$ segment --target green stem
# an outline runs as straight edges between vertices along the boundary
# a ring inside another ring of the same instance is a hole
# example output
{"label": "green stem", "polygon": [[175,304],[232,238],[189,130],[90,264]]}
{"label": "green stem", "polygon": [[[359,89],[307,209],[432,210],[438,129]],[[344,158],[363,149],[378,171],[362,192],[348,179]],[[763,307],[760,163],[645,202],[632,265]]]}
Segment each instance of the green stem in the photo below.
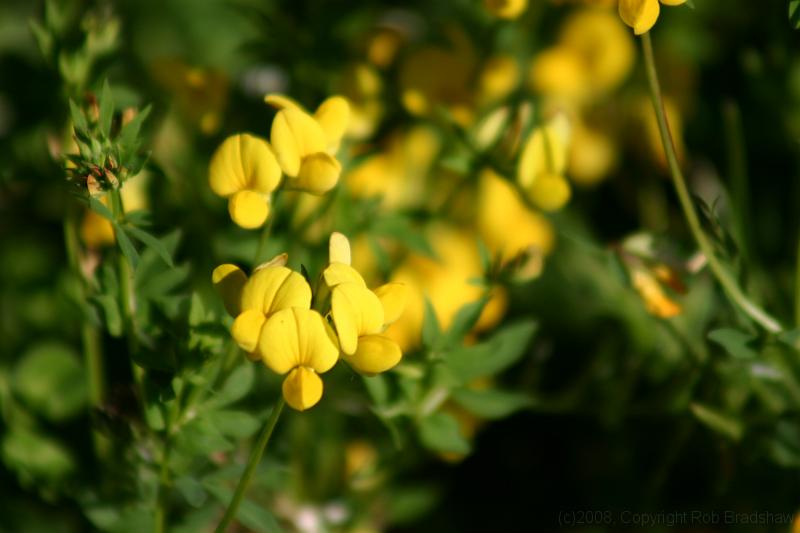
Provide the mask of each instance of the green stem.
{"label": "green stem", "polygon": [[266,448],[284,406],[285,401],[282,396],[273,409],[258,438],[258,440],[250,455],[247,465],[239,481],[234,494],[221,521],[215,530],[216,533],[224,533],[237,514],[238,508]]}
{"label": "green stem", "polygon": [[730,300],[754,321],[770,332],[777,333],[783,329],[780,323],[748,298],[743,292],[734,278],[724,267],[714,253],[712,245],[702,228],[693,204],[677,158],[673,140],[667,119],[656,68],[651,39],[648,32],[641,36],[649,87],[663,145],[673,183],[689,227],[713,274]]}
{"label": "green stem", "polygon": [[[88,319],[82,319],[81,324],[81,339],[87,371],[87,376],[90,406],[92,408],[101,408],[105,397],[105,388],[104,369],[100,336],[98,329]],[[69,207],[64,223],[64,238],[68,259],[69,266],[73,275],[79,281],[81,301],[86,302],[90,296],[91,288],[88,281],[81,271],[80,262],[80,247],[78,235],[78,213],[74,208]],[[95,451],[99,457],[104,457],[109,449],[109,440],[96,429],[92,429],[92,435]]]}
{"label": "green stem", "polygon": [[800,328],[800,238],[798,238],[797,258],[795,286],[795,325]]}

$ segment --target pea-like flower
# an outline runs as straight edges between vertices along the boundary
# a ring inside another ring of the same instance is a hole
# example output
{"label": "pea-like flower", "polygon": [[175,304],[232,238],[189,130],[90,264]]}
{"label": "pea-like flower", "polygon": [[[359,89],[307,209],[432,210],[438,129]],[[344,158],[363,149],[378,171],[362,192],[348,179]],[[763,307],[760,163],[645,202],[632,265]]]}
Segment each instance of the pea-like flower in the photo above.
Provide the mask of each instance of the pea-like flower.
{"label": "pea-like flower", "polygon": [[665,5],[674,6],[684,4],[687,0],[619,0],[619,12],[622,19],[627,25],[633,28],[636,35],[640,35],[649,31],[655,24],[660,12],[660,3]]}
{"label": "pea-like flower", "polygon": [[397,320],[402,313],[406,299],[406,287],[400,283],[388,283],[373,291],[368,289],[362,276],[351,266],[350,247],[349,242],[345,236],[339,233],[333,233],[330,240],[330,262],[323,274],[324,279],[331,292],[331,313],[338,337],[343,357],[353,368],[362,373],[372,375],[391,369],[401,360],[402,353],[396,342],[381,334],[388,326]]}
{"label": "pea-like flower", "polygon": [[267,219],[270,209],[270,194],[280,185],[281,169],[268,142],[252,135],[244,133],[230,136],[220,145],[212,157],[209,169],[209,183],[213,192],[228,199],[228,210],[233,221],[239,226],[249,229],[260,227]]}
{"label": "pea-like flower", "polygon": [[283,383],[282,389],[284,397],[289,405],[296,410],[303,411],[315,405],[322,398],[323,384],[319,375],[331,369],[338,360],[338,351],[332,333],[319,312],[306,308],[290,307],[274,313],[265,324],[259,342],[259,350],[266,365],[275,372],[282,375],[288,373]]}
{"label": "pea-like flower", "polygon": [[286,187],[320,195],[333,188],[338,181],[342,168],[338,160],[333,156],[347,128],[350,110],[347,100],[340,96],[333,96],[324,101],[312,116],[293,100],[281,95],[266,95],[265,101],[279,110],[272,123],[271,138],[279,166],[287,176]]}
{"label": "pea-like flower", "polygon": [[564,175],[566,169],[570,135],[569,126],[565,117],[559,114],[547,123],[534,129],[528,138],[522,150],[517,169],[517,181],[527,191],[530,198],[537,206],[546,211],[555,211],[564,206],[571,196],[571,189]]}

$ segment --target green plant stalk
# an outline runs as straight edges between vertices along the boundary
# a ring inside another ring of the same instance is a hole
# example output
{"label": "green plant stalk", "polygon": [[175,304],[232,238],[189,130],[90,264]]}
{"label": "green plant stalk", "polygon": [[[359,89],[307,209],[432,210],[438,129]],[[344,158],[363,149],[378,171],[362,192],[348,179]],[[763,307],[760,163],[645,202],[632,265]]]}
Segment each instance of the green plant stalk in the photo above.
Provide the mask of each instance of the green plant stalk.
{"label": "green plant stalk", "polygon": [[649,87],[658,125],[672,180],[691,232],[708,263],[710,270],[722,287],[729,299],[754,321],[771,333],[777,333],[783,329],[780,323],[748,298],[731,275],[723,266],[714,253],[712,245],[702,228],[693,204],[677,158],[673,140],[667,119],[657,73],[650,34],[646,32],[642,37],[642,44]]}
{"label": "green plant stalk", "polygon": [[270,439],[286,401],[281,397],[273,409],[269,417],[261,431],[255,446],[251,452],[247,465],[238,483],[234,494],[221,521],[215,530],[216,533],[224,533],[236,515],[240,504],[248,487]]}
{"label": "green plant stalk", "polygon": [[[101,408],[104,401],[106,388],[105,383],[102,350],[99,331],[89,320],[83,319],[81,323],[81,339],[87,373],[90,408]],[[70,206],[64,221],[64,240],[68,258],[68,263],[73,275],[78,280],[81,292],[81,301],[86,302],[90,294],[90,286],[80,267],[80,246],[78,236],[78,212]],[[95,451],[99,457],[105,457],[109,449],[109,440],[95,428],[92,428],[92,435]]]}
{"label": "green plant stalk", "polygon": [[800,328],[800,238],[798,238],[797,258],[795,286],[795,325]]}

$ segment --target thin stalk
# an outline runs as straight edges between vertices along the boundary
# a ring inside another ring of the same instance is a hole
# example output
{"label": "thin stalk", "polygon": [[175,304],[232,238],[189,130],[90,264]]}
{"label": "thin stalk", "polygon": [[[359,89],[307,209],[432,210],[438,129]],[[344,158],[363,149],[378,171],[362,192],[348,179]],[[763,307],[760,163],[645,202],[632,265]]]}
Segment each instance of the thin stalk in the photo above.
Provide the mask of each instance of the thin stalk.
{"label": "thin stalk", "polygon": [[260,434],[257,442],[251,453],[246,467],[239,481],[234,494],[221,521],[215,530],[216,533],[224,533],[235,517],[241,502],[266,448],[284,406],[285,401],[282,396],[273,409]]}
{"label": "thin stalk", "polygon": [[800,328],[800,238],[798,238],[797,258],[795,286],[795,325]]}
{"label": "thin stalk", "polygon": [[713,246],[702,229],[699,218],[695,210],[677,158],[674,142],[667,119],[656,68],[651,39],[648,32],[641,37],[650,92],[672,180],[686,219],[694,238],[708,262],[710,270],[722,287],[729,299],[754,321],[768,331],[774,333],[782,331],[781,324],[747,297],[731,274],[726,270],[714,253]]}
{"label": "thin stalk", "polygon": [[[106,388],[105,383],[101,340],[99,331],[89,320],[81,319],[81,339],[87,373],[90,408],[100,408],[104,401]],[[90,296],[91,288],[80,267],[80,246],[78,236],[78,213],[70,206],[64,221],[64,240],[70,269],[79,283],[82,302],[86,302]],[[109,449],[109,440],[100,432],[93,427],[92,436],[95,451],[99,457],[104,457]]]}

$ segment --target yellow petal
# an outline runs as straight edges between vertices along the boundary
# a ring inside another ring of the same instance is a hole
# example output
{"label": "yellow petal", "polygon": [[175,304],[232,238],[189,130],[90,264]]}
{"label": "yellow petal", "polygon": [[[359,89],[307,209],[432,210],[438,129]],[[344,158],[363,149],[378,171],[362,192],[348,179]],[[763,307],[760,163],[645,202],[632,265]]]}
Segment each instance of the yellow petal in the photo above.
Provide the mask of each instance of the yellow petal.
{"label": "yellow petal", "polygon": [[525,10],[527,8],[528,0],[484,0],[484,4],[487,10],[494,15],[500,18],[507,19],[513,19],[519,17]]}
{"label": "yellow petal", "polygon": [[517,170],[517,180],[524,187],[530,187],[538,176],[544,173],[553,173],[560,174],[564,172],[567,162],[569,143],[569,124],[564,115],[559,114],[545,125],[534,129],[527,140],[521,154]]}
{"label": "yellow petal", "polygon": [[319,152],[324,152],[326,147],[325,136],[319,124],[308,114],[295,107],[286,107],[276,115],[271,128],[271,141],[278,162],[283,172],[292,177],[296,177],[299,173],[302,159],[307,156]]}
{"label": "yellow petal", "polygon": [[389,325],[397,321],[405,308],[408,294],[407,288],[405,284],[396,282],[391,282],[375,289],[374,292],[381,302],[384,312],[384,325]]}
{"label": "yellow petal", "polygon": [[245,310],[235,318],[231,331],[232,336],[239,346],[246,352],[254,352],[257,348],[260,335],[265,322],[265,317],[263,313],[257,310]]}
{"label": "yellow petal", "polygon": [[296,178],[287,180],[287,186],[292,189],[305,191],[317,195],[321,195],[331,190],[337,184],[341,171],[341,164],[333,157],[327,153],[323,152],[318,152],[302,159],[300,168]]}
{"label": "yellow petal", "polygon": [[264,195],[250,190],[242,190],[229,197],[228,204],[228,210],[232,220],[241,227],[247,229],[252,229],[257,228],[263,225],[267,218],[270,210],[268,200]]}
{"label": "yellow petal", "polygon": [[626,24],[634,29],[635,34],[640,35],[650,30],[654,25],[659,15],[660,8],[658,0],[619,0],[619,12],[621,17]]}
{"label": "yellow petal", "polygon": [[306,280],[299,274],[283,266],[271,266],[254,272],[244,287],[242,293],[242,309],[257,309],[267,316],[277,311],[291,307],[310,308],[311,296],[311,290]]}
{"label": "yellow petal", "polygon": [[232,264],[223,264],[214,269],[212,276],[212,281],[216,289],[222,298],[226,310],[231,316],[235,316],[239,314],[241,309],[241,297],[243,288],[247,281],[247,277],[243,271],[237,266]]}
{"label": "yellow petal", "polygon": [[271,259],[257,266],[253,271],[254,272],[267,268],[272,267],[281,266],[285,266],[288,261],[288,254],[284,252],[275,256]]}
{"label": "yellow petal", "polygon": [[382,335],[369,335],[359,338],[358,345],[356,352],[352,355],[344,357],[348,364],[354,368],[358,372],[369,375],[374,375],[389,370],[398,364],[402,356],[402,352],[396,342]]}
{"label": "yellow petal", "polygon": [[303,112],[303,107],[293,99],[284,95],[275,93],[272,93],[265,96],[264,99],[265,103],[278,110],[282,110],[290,107],[299,109]]}
{"label": "yellow petal", "polygon": [[365,288],[366,288],[366,283],[360,273],[348,264],[336,262],[332,262],[323,272],[323,276],[327,285],[332,288],[342,283],[355,283]]}
{"label": "yellow petal", "polygon": [[660,0],[662,4],[670,6],[675,6],[684,4],[687,0]]}
{"label": "yellow petal", "polygon": [[243,189],[249,189],[266,194],[274,190],[279,184],[281,172],[274,154],[268,143],[264,140],[248,134],[238,134],[229,137],[221,144],[212,157],[209,168],[209,183],[212,190],[220,196],[227,197]]}
{"label": "yellow petal", "polygon": [[301,366],[292,370],[283,382],[282,389],[283,395],[289,406],[296,410],[301,411],[308,409],[318,403],[322,396],[323,390],[323,384],[321,378],[311,369]]}
{"label": "yellow petal", "polygon": [[329,263],[341,263],[347,265],[351,265],[351,249],[349,241],[346,236],[338,232],[333,232],[330,237],[329,244]]}
{"label": "yellow petal", "polygon": [[554,174],[544,174],[535,181],[529,192],[532,201],[544,211],[555,211],[561,209],[569,200],[571,196],[571,190],[568,182],[561,176]]}
{"label": "yellow petal", "polygon": [[348,126],[350,111],[350,106],[348,101],[342,96],[334,96],[327,99],[319,106],[314,115],[315,118],[324,132],[327,143],[328,149],[335,151],[337,148]]}
{"label": "yellow petal", "polygon": [[267,321],[263,328],[259,343],[259,349],[265,364],[278,374],[283,374],[297,366],[305,366],[319,373],[323,373],[332,368],[338,359],[338,351],[326,327],[324,319],[317,311],[298,308],[289,308],[274,313]]}
{"label": "yellow petal", "polygon": [[356,283],[349,282],[339,284],[333,288],[331,303],[332,314],[342,351],[347,354],[353,354],[358,344],[358,337],[362,335],[374,334],[380,332],[384,323],[384,312],[380,300],[372,291]]}

